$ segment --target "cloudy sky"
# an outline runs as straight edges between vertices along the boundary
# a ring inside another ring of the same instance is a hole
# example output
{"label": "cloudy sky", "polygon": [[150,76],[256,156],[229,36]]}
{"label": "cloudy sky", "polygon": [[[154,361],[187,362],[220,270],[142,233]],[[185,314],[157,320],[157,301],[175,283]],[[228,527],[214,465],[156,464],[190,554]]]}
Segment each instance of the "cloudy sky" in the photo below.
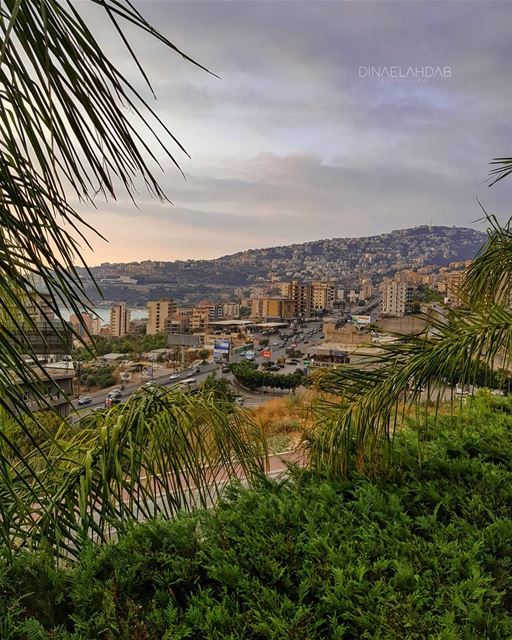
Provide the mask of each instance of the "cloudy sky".
{"label": "cloudy sky", "polygon": [[[511,2],[463,2],[221,1],[136,0],[135,5],[175,44],[221,77],[211,76],[158,44],[129,31],[158,98],[154,108],[190,153],[191,159],[176,151],[187,181],[166,161],[161,183],[173,204],[161,204],[140,192],[136,209],[127,197],[112,203],[97,202],[97,210],[87,212],[88,219],[109,239],[109,244],[96,240],[88,262],[215,257],[245,249],[334,237],[370,235],[424,223],[471,226],[480,215],[477,197],[503,220],[510,215],[511,179],[489,189],[485,183],[490,158],[512,154]],[[103,20],[90,14],[96,34],[122,69],[142,88],[134,66]]]}

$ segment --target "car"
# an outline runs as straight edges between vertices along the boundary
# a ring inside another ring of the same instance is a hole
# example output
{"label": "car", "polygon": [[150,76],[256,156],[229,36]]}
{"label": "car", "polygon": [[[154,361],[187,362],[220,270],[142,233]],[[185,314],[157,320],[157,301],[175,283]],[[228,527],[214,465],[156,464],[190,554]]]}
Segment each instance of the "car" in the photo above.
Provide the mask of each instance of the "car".
{"label": "car", "polygon": [[305,339],[303,341],[304,344],[308,344],[309,342],[309,340]]}
{"label": "car", "polygon": [[244,404],[244,398],[241,396],[235,396],[234,399],[234,403],[238,405],[239,406],[243,406]]}
{"label": "car", "polygon": [[193,368],[191,372],[193,373],[191,374],[196,374],[196,375],[200,373],[201,370],[199,366],[194,368]]}
{"label": "car", "polygon": [[273,371],[275,372],[280,370],[280,367],[277,365],[272,365],[269,367],[269,371]]}
{"label": "car", "polygon": [[122,392],[121,389],[112,389],[107,395],[107,397],[112,399],[116,398],[120,398],[122,396]]}
{"label": "car", "polygon": [[79,398],[77,404],[80,406],[86,405],[91,403],[92,401],[92,397],[88,396],[83,396]]}
{"label": "car", "polygon": [[493,389],[492,391],[491,389],[491,394],[495,396],[503,396],[505,395],[503,391],[504,390],[498,389]]}
{"label": "car", "polygon": [[223,374],[224,373],[228,373],[230,372],[230,368],[229,365],[224,365],[221,370]]}
{"label": "car", "polygon": [[155,386],[155,382],[151,380],[145,383],[144,383],[143,387],[146,388],[154,387]]}
{"label": "car", "polygon": [[285,364],[280,363],[281,364],[276,365],[280,368],[278,369],[282,369],[285,368]]}
{"label": "car", "polygon": [[182,380],[182,384],[191,385],[191,384],[195,384],[197,383],[197,379],[193,377],[190,377]]}
{"label": "car", "polygon": [[181,376],[177,373],[174,373],[169,376],[169,381],[174,381],[179,379],[180,377]]}

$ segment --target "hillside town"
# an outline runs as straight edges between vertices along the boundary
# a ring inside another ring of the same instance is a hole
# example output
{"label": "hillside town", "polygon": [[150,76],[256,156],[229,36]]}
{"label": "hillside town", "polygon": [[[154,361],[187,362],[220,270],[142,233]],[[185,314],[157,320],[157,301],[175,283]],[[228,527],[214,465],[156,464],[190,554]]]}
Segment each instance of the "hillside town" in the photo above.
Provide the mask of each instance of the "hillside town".
{"label": "hillside town", "polygon": [[[382,250],[373,261],[365,252],[362,258],[367,270],[352,266],[352,278],[328,279],[298,278],[296,271],[288,269],[294,279],[277,281],[275,269],[266,280],[260,276],[257,282],[235,288],[233,296],[227,299],[226,293],[188,305],[175,298],[147,299],[144,309],[133,307],[128,300],[115,301],[109,306],[107,323],[92,310],[69,315],[69,349],[62,349],[48,360],[47,372],[55,381],[56,390],[52,403],[65,416],[72,407],[65,397],[80,396],[83,390],[94,394],[79,397],[77,406],[94,401],[102,403],[120,399],[119,386],[151,384],[155,378],[186,377],[186,373],[199,374],[201,364],[227,368],[238,362],[253,362],[281,374],[292,374],[299,367],[302,372],[349,362],[364,362],[368,347],[397,334],[410,334],[424,329],[429,315],[442,309],[462,307],[460,288],[471,259],[442,261],[431,237],[428,246],[423,227],[419,234],[410,229],[391,234],[393,241],[386,259]],[[470,230],[445,230],[441,233],[451,241],[443,249],[447,255],[464,255],[470,246],[474,252],[478,236]],[[113,348],[91,360],[88,354],[77,357],[75,353],[94,338]],[[409,255],[402,255],[398,241],[399,237],[418,238]],[[49,305],[41,316],[40,305],[32,305],[41,326],[51,318]],[[125,340],[127,345],[142,339],[150,348],[137,350],[134,346],[115,350]],[[345,241],[361,247],[366,239],[375,247],[378,241],[374,238]],[[102,389],[116,386],[117,397],[106,397]],[[318,253],[316,263],[326,266],[325,257]],[[307,273],[312,276],[323,272],[309,269]],[[435,253],[437,262],[425,263]],[[347,271],[340,260],[339,273]],[[433,232],[436,242],[440,239],[438,230]],[[419,246],[426,253],[418,256]],[[308,266],[316,261],[303,260]],[[392,269],[396,265],[407,268]]]}
{"label": "hillside town", "polygon": [[[223,303],[266,294],[281,282],[333,282],[341,289],[358,291],[363,279],[370,279],[374,285],[402,270],[414,270],[431,265],[437,267],[472,258],[485,240],[484,233],[468,228],[421,225],[416,227],[370,237],[352,238],[339,238],[246,251],[212,260],[194,260],[167,262],[147,260],[140,262],[102,264],[87,271],[79,268],[78,272],[93,303],[126,301],[129,306],[142,307],[149,301],[164,298],[174,299],[184,306],[193,306],[205,299],[212,299]],[[100,298],[92,277],[101,289],[104,298]]]}

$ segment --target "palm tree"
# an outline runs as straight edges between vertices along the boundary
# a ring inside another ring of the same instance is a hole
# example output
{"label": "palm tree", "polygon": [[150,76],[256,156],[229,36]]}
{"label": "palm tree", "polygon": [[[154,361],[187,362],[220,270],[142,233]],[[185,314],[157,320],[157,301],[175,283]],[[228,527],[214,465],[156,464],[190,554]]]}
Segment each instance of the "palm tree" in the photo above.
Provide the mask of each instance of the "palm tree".
{"label": "palm tree", "polygon": [[[457,399],[454,393],[454,383],[473,386],[478,380],[490,386],[497,370],[509,371],[512,355],[512,220],[502,227],[495,216],[485,214],[489,224],[488,237],[466,274],[460,291],[464,304],[462,309],[445,309],[443,313],[431,315],[427,328],[416,336],[399,336],[392,344],[380,345],[366,367],[358,369],[343,367],[319,374],[317,383],[320,388],[338,395],[340,401],[319,407],[319,426],[310,443],[312,465],[332,474],[344,474],[353,465],[360,469],[378,464],[383,450],[391,443],[394,432],[403,422],[404,417],[411,409],[429,411],[427,404],[435,404],[434,414],[442,401],[449,400],[453,405]],[[492,162],[500,165],[491,172],[493,183],[511,173],[512,159],[497,159]],[[422,390],[426,390],[428,403],[420,404]]]}
{"label": "palm tree", "polygon": [[[98,198],[115,199],[121,191],[135,198],[135,185],[141,183],[159,200],[167,199],[154,174],[160,168],[156,153],[164,153],[181,172],[175,152],[187,154],[182,145],[139,92],[105,54],[80,11],[84,4],[52,0],[3,0],[0,9],[0,220],[0,412],[0,530],[6,550],[35,545],[44,538],[71,554],[86,536],[104,539],[109,526],[118,530],[122,522],[159,513],[167,514],[197,501],[203,505],[222,479],[240,471],[248,475],[261,465],[261,451],[250,428],[240,426],[240,415],[224,412],[207,394],[189,399],[178,395],[142,397],[129,402],[126,407],[92,418],[70,441],[58,434],[49,434],[45,443],[36,442],[23,415],[27,408],[20,388],[29,389],[44,407],[45,399],[38,384],[45,370],[27,364],[27,355],[37,362],[37,343],[61,342],[65,350],[70,332],[60,311],[63,306],[78,314],[89,301],[75,265],[86,265],[81,252],[96,233],[71,204],[73,198],[94,204]],[[202,68],[143,18],[129,0],[90,0],[113,27],[150,89],[150,83],[123,30],[124,25],[136,28],[191,63]],[[16,421],[34,446],[30,455],[21,451],[9,431],[7,413]],[[35,307],[44,321],[44,330],[28,307]],[[41,287],[48,293],[45,306],[39,294]],[[222,463],[225,475],[215,472]]]}

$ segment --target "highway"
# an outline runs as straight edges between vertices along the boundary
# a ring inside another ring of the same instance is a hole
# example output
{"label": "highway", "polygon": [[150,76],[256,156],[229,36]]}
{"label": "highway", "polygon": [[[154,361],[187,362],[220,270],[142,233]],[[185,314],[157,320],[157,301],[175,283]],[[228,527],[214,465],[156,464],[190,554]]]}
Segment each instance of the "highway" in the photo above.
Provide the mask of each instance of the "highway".
{"label": "highway", "polygon": [[[221,364],[213,363],[207,363],[202,365],[194,365],[178,372],[180,379],[171,381],[169,377],[174,371],[157,364],[154,365],[154,376],[150,381],[157,387],[167,387],[178,384],[181,380],[192,377],[196,379],[199,386],[214,370],[219,377],[232,378],[231,374],[221,374]],[[292,340],[288,340],[284,346],[280,346],[283,342],[278,335],[270,335],[254,334],[255,342],[255,362],[262,364],[266,359],[257,351],[259,339],[268,339],[270,344],[263,349],[272,351],[271,360],[275,362],[278,358],[286,357],[286,349],[290,348]],[[313,321],[298,329],[295,335],[304,335],[303,340],[298,339],[296,349],[307,355],[310,348],[321,342],[321,321]],[[83,416],[95,410],[103,408],[108,393],[114,388],[120,388],[117,386],[90,393],[83,393],[82,397],[86,395],[92,398],[92,403],[79,407],[77,399],[71,404],[79,416]],[[261,404],[267,400],[272,394],[264,395],[246,392],[237,388],[237,392],[244,397],[244,405],[249,407]],[[135,392],[148,383],[147,379],[140,381],[127,383],[122,393],[122,402],[127,400]],[[287,364],[275,374],[293,373],[302,364]],[[230,358],[230,363],[247,360],[243,354],[236,354]],[[286,329],[283,333],[288,334],[292,333],[291,329]],[[314,329],[313,336],[308,334]],[[198,367],[200,372],[193,373]]]}

